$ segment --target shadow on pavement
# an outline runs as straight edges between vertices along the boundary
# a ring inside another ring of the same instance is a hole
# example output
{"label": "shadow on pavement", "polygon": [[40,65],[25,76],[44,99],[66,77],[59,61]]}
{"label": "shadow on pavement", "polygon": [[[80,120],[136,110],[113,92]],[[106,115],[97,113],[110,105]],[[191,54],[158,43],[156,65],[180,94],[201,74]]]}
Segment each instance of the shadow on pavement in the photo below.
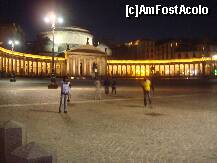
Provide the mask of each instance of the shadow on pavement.
{"label": "shadow on pavement", "polygon": [[125,107],[132,107],[132,108],[145,107],[142,105],[122,105]]}
{"label": "shadow on pavement", "polygon": [[158,113],[152,112],[148,113],[145,113],[145,115],[152,116],[164,116],[165,114]]}
{"label": "shadow on pavement", "polygon": [[69,113],[61,113],[61,117],[63,120],[63,121],[67,126],[73,124],[74,122],[68,114]]}
{"label": "shadow on pavement", "polygon": [[40,112],[53,113],[59,113],[57,109],[57,111],[47,110],[42,110],[30,109],[30,111],[35,112]]}

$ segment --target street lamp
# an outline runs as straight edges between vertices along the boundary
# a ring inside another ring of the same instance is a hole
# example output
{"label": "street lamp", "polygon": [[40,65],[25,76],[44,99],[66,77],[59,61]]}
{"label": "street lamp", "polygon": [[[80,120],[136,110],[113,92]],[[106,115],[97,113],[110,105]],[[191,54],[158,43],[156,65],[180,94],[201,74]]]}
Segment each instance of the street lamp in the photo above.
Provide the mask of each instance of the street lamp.
{"label": "street lamp", "polygon": [[54,40],[55,40],[54,36],[56,24],[62,24],[63,22],[63,18],[59,17],[57,17],[54,13],[50,13],[47,17],[44,18],[44,21],[47,23],[51,24],[52,34],[53,40],[52,55],[52,64],[51,68],[52,68],[51,78],[51,82],[48,86],[48,88],[57,88],[58,86],[56,82],[55,70],[54,65],[54,44],[55,46]]}
{"label": "street lamp", "polygon": [[19,41],[17,40],[10,40],[9,39],[8,44],[11,45],[11,50],[14,51],[15,45],[19,45]]}
{"label": "street lamp", "polygon": [[[8,44],[11,45],[12,55],[14,50],[14,49],[16,45],[19,45],[19,41],[17,40],[10,40],[9,39]],[[11,76],[10,81],[11,82],[16,82],[16,77],[14,72],[12,68]],[[12,61],[13,63],[13,60]]]}

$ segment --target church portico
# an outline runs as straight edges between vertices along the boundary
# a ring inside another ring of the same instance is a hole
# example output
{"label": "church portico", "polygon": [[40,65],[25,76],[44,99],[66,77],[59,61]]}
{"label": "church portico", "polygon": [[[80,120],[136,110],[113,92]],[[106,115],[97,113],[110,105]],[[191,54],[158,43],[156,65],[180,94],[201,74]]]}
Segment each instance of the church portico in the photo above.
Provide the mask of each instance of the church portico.
{"label": "church portico", "polygon": [[106,69],[106,56],[107,54],[98,49],[91,45],[85,45],[78,48],[76,48],[66,51],[65,53],[67,57],[67,74],[74,77],[93,77],[96,75],[102,76],[106,74],[105,67]]}

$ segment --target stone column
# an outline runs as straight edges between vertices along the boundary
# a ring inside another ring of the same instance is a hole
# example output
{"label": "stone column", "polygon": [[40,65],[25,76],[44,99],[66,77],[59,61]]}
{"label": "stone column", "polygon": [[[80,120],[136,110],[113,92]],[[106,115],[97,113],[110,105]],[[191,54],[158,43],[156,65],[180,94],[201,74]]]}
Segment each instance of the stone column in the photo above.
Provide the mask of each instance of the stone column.
{"label": "stone column", "polygon": [[26,71],[26,64],[25,66],[26,63],[25,62],[26,60],[24,56],[23,61],[23,74],[25,77]]}
{"label": "stone column", "polygon": [[191,71],[190,73],[191,68],[190,70],[191,67],[189,63],[188,65],[188,71],[189,71],[188,75],[190,78],[191,75]]}
{"label": "stone column", "polygon": [[[126,72],[125,77],[129,76],[128,75],[127,70],[128,66],[129,65],[125,64],[126,67],[125,74]],[[145,65],[144,66],[145,68]]]}
{"label": "stone column", "polygon": [[38,73],[39,75],[38,70],[38,60],[36,60],[36,76],[39,76]]}
{"label": "stone column", "polygon": [[182,76],[181,75],[180,63],[178,64],[179,66],[179,72],[178,76]]}
{"label": "stone column", "polygon": [[204,60],[202,63],[202,77],[205,77],[206,75],[205,69],[206,65],[206,62]]}
{"label": "stone column", "polygon": [[19,65],[19,75],[21,75],[21,58],[18,59]]}
{"label": "stone column", "polygon": [[89,69],[90,75],[92,78],[92,59],[90,57],[89,62]]}
{"label": "stone column", "polygon": [[1,65],[1,70],[4,71],[4,58],[5,57],[1,56],[1,62],[2,60]]}
{"label": "stone column", "polygon": [[6,56],[4,56],[4,70],[6,73],[7,69],[6,64],[7,60]]}
{"label": "stone column", "polygon": [[9,70],[10,65],[9,62],[10,58],[7,58],[7,71],[9,74],[10,70],[9,72],[10,68]]}
{"label": "stone column", "polygon": [[45,66],[46,68],[45,73],[47,77],[48,72],[47,67],[48,69],[47,61],[45,61]]}
{"label": "stone column", "polygon": [[184,62],[184,76],[186,76],[186,67]]}
{"label": "stone column", "polygon": [[112,69],[112,73],[111,74],[113,78],[113,64],[111,65]]}
{"label": "stone column", "polygon": [[73,58],[69,56],[67,59],[66,66],[66,74],[70,72],[70,63],[72,59]]}
{"label": "stone column", "polygon": [[15,58],[15,68],[14,69],[16,75],[17,73],[17,58]]}
{"label": "stone column", "polygon": [[76,72],[75,68],[76,70],[76,64],[74,56],[72,59],[73,65],[72,63],[73,69],[73,74],[75,77]]}
{"label": "stone column", "polygon": [[11,72],[15,71],[14,70],[14,61],[13,63],[14,60],[12,56],[10,60],[12,61],[10,61],[11,63]]}
{"label": "stone column", "polygon": [[31,63],[31,69],[32,67],[31,72],[31,76],[35,76],[33,75],[34,73],[34,68],[33,70],[34,66],[33,63],[34,65],[34,60],[32,58]]}
{"label": "stone column", "polygon": [[60,77],[62,77],[62,65],[60,60],[59,64],[60,72]]}
{"label": "stone column", "polygon": [[197,76],[195,74],[195,63],[193,63],[193,68],[194,72],[193,76]]}
{"label": "stone column", "polygon": [[73,58],[70,58],[69,63],[69,71],[67,71],[68,74],[73,75]]}
{"label": "stone column", "polygon": [[29,69],[30,71],[29,61],[28,59],[27,64],[27,73],[29,77],[29,71],[30,73]]}
{"label": "stone column", "polygon": [[17,122],[13,121],[9,121],[5,123],[0,127],[0,162],[3,163],[7,163],[11,161],[11,152],[14,150],[18,147],[22,145],[23,129],[24,128],[23,125]]}
{"label": "stone column", "polygon": [[80,58],[77,59],[77,64],[78,76],[82,75],[80,73]]}
{"label": "stone column", "polygon": [[83,76],[87,76],[86,65],[86,58],[84,58],[83,67]]}
{"label": "stone column", "polygon": [[140,78],[141,76],[141,63],[140,65]]}

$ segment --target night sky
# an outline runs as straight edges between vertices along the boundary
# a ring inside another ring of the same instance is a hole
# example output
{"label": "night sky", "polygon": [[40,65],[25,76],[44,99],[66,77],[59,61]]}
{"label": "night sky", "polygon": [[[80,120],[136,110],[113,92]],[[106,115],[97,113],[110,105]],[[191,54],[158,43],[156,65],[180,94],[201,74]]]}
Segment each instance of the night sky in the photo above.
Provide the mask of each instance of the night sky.
{"label": "night sky", "polygon": [[[94,35],[96,37],[100,39],[116,42],[120,42],[137,39],[156,39],[179,38],[217,38],[217,0],[55,0],[0,0],[0,13],[1,15],[0,20],[3,22],[14,22],[22,26],[25,32],[28,40],[33,40],[38,32],[45,30],[48,26],[43,21],[43,17],[50,11],[54,10],[65,18],[64,26],[77,26],[85,28],[91,31]],[[159,4],[168,6],[172,6],[182,4],[191,6],[200,4],[209,7],[210,11],[210,16],[143,16],[139,19],[133,18],[129,19],[125,18],[125,4],[143,4],[149,6]]]}

